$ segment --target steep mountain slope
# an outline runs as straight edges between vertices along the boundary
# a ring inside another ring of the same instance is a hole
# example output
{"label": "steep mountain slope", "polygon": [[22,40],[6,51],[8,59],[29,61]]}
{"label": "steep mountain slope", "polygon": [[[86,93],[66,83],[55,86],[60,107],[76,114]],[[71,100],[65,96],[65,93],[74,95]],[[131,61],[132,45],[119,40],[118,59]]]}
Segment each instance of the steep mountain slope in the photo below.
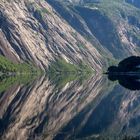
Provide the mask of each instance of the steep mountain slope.
{"label": "steep mountain slope", "polygon": [[126,2],[127,2],[139,8],[140,8],[140,1],[138,0],[126,0]]}
{"label": "steep mountain slope", "polygon": [[60,0],[58,1],[68,3],[77,4],[81,4],[90,3],[94,3],[92,2],[97,3],[101,1],[102,0]]}
{"label": "steep mountain slope", "polygon": [[92,68],[100,71],[105,62],[103,58],[97,49],[90,43],[86,40],[70,26],[68,25],[66,21],[62,19],[56,11],[47,2],[38,0],[18,0],[20,1],[12,0],[1,0],[0,3],[0,53],[15,62],[30,61],[38,66],[43,69],[46,69],[51,62],[57,60],[55,59],[61,58],[70,63],[78,64],[82,62],[91,66]]}
{"label": "steep mountain slope", "polygon": [[78,4],[73,1],[72,1],[68,3],[63,3],[63,0],[59,1],[60,0],[47,0],[57,11],[62,17],[66,19],[69,24],[88,40],[98,48],[98,46],[102,47],[107,53],[107,49],[116,59],[121,59],[131,55],[140,55],[140,36],[139,38],[140,30],[140,19],[139,17],[140,13],[140,9],[137,8],[132,5],[134,5],[138,7],[139,3],[137,0],[132,1],[128,0],[129,1],[126,0],[126,2],[122,0],[102,0],[98,2],[92,1],[83,1],[83,3]]}

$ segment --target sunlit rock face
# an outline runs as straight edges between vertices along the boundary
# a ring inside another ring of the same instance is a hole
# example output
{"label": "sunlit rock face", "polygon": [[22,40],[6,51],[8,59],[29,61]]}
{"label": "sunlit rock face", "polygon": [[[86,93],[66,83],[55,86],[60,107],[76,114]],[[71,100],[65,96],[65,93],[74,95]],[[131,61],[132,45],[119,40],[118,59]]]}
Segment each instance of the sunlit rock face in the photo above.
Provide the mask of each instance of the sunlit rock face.
{"label": "sunlit rock face", "polygon": [[42,1],[34,0],[36,1],[26,0],[18,0],[20,1],[13,0],[7,1],[1,0],[0,3],[0,53],[15,62],[30,61],[38,66],[43,69],[47,69],[48,65],[57,58],[62,58],[71,63],[78,64],[82,61],[90,65],[94,69],[100,70],[102,65],[105,63],[101,55],[94,46],[85,39],[78,33],[63,19],[59,15],[46,1]]}
{"label": "sunlit rock face", "polygon": [[124,88],[118,85],[116,85],[108,81],[106,77],[102,77],[97,75],[87,80],[75,80],[64,84],[60,86],[52,81],[48,78],[44,76],[31,83],[27,85],[15,84],[2,94],[1,93],[0,102],[1,107],[0,110],[0,136],[2,140],[8,140],[15,139],[13,140],[44,139],[48,140],[57,139],[55,140],[64,139],[70,139],[74,137],[78,139],[86,138],[90,137],[94,138],[101,137],[110,138],[128,135],[137,136],[139,132],[139,116],[140,111],[139,104],[140,100],[139,95],[139,91],[131,91]]}

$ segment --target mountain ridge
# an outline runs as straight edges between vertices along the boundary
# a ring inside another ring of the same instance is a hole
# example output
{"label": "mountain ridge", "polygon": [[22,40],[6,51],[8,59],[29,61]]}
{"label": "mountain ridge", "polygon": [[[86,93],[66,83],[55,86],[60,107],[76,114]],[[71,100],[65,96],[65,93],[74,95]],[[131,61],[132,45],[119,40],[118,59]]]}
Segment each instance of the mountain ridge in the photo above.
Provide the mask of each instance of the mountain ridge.
{"label": "mountain ridge", "polygon": [[[118,0],[112,1],[106,0],[98,2],[92,2],[88,3],[86,2],[83,4],[67,4],[63,3],[63,0],[55,0],[53,1],[47,0],[57,11],[62,17],[62,18],[66,19],[69,24],[81,34],[91,41],[92,44],[98,44],[97,47],[100,46],[109,52],[108,55],[112,54],[116,59],[122,59],[132,55],[139,55],[140,38],[139,37],[139,28],[140,22],[139,18],[140,10],[132,5],[132,2],[131,4],[127,2]],[[75,22],[76,24],[77,22],[77,28],[76,26]],[[90,35],[90,40],[89,38]]]}

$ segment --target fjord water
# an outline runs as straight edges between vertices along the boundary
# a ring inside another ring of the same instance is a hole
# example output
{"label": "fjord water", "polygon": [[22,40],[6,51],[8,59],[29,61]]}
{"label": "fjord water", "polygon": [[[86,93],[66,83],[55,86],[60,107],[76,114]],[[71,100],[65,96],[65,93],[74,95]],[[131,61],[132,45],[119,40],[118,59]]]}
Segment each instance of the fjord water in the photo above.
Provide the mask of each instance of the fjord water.
{"label": "fjord water", "polygon": [[[78,78],[76,79],[72,78],[66,79],[69,77],[62,78],[58,77],[52,78],[46,76],[42,76],[37,78],[33,81],[29,82],[8,82],[12,80],[1,79],[0,90],[0,139],[3,140],[70,140],[101,139],[106,139],[110,138],[115,140],[119,139],[120,140],[127,136],[131,136],[136,137],[140,134],[140,91],[136,90],[131,90],[124,87],[117,82],[112,82],[108,80],[107,76],[103,75],[94,75],[89,78]],[[17,79],[14,81],[18,81]]]}

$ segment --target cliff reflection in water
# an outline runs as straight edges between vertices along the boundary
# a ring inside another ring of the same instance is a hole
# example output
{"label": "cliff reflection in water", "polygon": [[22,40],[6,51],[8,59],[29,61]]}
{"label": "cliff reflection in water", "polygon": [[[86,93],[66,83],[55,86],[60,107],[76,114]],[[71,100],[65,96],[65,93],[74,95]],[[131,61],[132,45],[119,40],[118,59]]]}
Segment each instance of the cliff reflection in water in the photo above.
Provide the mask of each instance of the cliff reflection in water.
{"label": "cliff reflection in water", "polygon": [[13,84],[10,88],[1,93],[0,98],[0,135],[2,140],[54,140],[63,140],[82,139],[86,138],[90,139],[101,138],[107,139],[110,138],[114,139],[120,137],[121,140],[125,136],[138,136],[140,131],[140,105],[140,96],[139,91],[131,91],[124,88],[109,81],[108,81],[107,77],[103,77],[99,75],[95,75],[89,79],[81,81],[81,79],[73,80],[64,80],[61,85],[56,84],[47,77],[43,76],[30,83],[24,85],[20,83]]}

